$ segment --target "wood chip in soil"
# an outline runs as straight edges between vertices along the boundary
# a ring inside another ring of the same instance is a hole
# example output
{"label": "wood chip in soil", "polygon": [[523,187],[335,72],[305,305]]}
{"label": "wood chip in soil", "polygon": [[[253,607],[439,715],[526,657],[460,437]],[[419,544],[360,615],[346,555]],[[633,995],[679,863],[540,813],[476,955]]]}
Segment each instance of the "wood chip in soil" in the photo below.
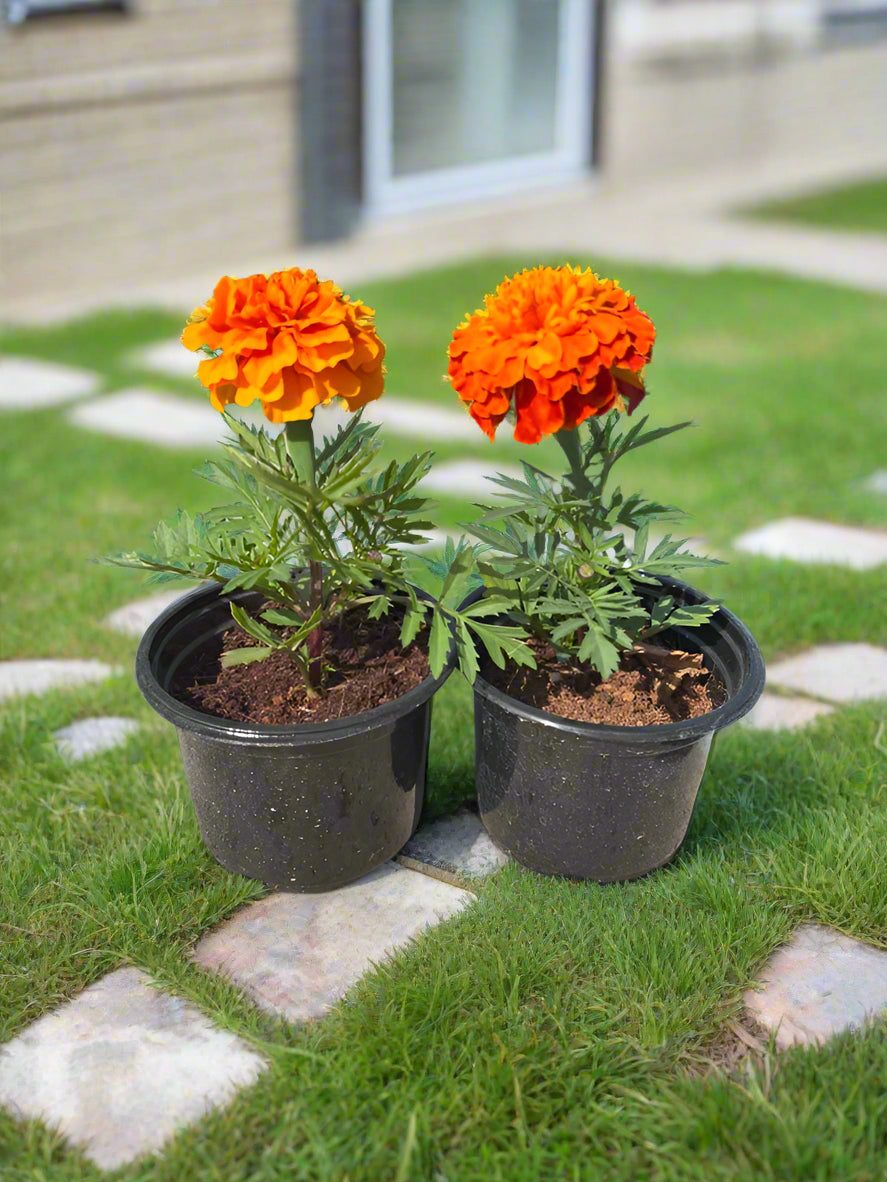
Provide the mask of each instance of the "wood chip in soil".
{"label": "wood chip in soil", "polygon": [[419,685],[431,673],[421,636],[404,651],[399,640],[401,619],[393,614],[376,621],[367,620],[365,609],[353,609],[325,630],[322,659],[327,671],[324,692],[317,698],[308,698],[298,664],[288,652],[280,649],[261,661],[221,668],[220,653],[257,643],[236,624],[224,634],[222,646],[214,652],[204,651],[181,671],[171,692],[183,702],[204,713],[234,721],[279,725],[318,723],[359,714],[397,698]]}
{"label": "wood chip in soil", "polygon": [[726,699],[726,691],[716,675],[702,666],[701,655],[644,645],[623,654],[620,668],[605,681],[588,665],[560,661],[552,647],[532,642],[538,668],[509,667],[501,671],[489,661],[483,667],[484,678],[508,695],[526,704],[569,720],[607,725],[634,726],[658,725],[698,717],[720,706]]}

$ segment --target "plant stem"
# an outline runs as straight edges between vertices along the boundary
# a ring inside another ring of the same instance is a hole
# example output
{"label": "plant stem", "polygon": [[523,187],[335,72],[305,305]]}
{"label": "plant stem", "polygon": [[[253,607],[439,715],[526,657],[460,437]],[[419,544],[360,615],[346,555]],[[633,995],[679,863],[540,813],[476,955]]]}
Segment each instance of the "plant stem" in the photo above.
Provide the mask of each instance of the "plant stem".
{"label": "plant stem", "polygon": [[[313,418],[288,421],[285,426],[285,435],[287,452],[293,465],[295,477],[303,485],[316,487],[315,458],[313,431]],[[315,696],[315,691],[321,684],[322,672],[323,623],[310,632],[307,640],[309,661],[308,667],[307,690],[310,696]],[[310,560],[309,565],[309,613],[313,612],[322,605],[323,593],[322,567],[318,561]]]}
{"label": "plant stem", "polygon": [[592,486],[583,469],[582,458],[582,451],[578,436],[578,429],[567,430],[563,428],[555,433],[554,437],[564,453],[570,466],[570,476],[577,494],[588,498],[592,491]]}

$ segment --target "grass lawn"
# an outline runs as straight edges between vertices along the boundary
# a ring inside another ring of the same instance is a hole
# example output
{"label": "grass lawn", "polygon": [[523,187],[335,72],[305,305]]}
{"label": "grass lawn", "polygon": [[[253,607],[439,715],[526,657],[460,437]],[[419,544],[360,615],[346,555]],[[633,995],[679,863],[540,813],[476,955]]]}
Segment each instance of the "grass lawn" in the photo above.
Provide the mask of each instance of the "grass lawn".
{"label": "grass lawn", "polygon": [[[879,1024],[815,1050],[797,1050],[735,1075],[705,1071],[761,964],[798,922],[815,919],[887,948],[887,764],[884,701],[847,707],[796,733],[728,732],[717,743],[686,841],[672,866],[636,883],[606,887],[549,879],[510,866],[477,888],[479,902],[367,977],[321,1022],[299,1030],[257,1011],[237,990],[191,966],[186,953],[200,935],[263,889],[218,868],[200,844],[173,732],[142,703],[130,673],[135,643],[100,626],[103,615],[146,591],[135,574],[89,564],[90,556],[142,544],[157,518],[208,505],[213,490],[190,474],[202,456],[116,440],[70,426],[59,410],[3,414],[0,657],[98,657],[123,667],[109,683],[0,704],[0,1042],[116,966],[135,964],[262,1049],[271,1069],[230,1106],[174,1138],[163,1155],[121,1170],[120,1178],[164,1182],[183,1179],[478,1182],[551,1180],[881,1179],[887,1150],[887,1029]],[[694,511],[688,527],[721,551],[740,530],[789,514],[883,528],[887,503],[860,482],[887,461],[883,364],[887,299],[767,275],[726,272],[703,275],[594,262],[635,290],[660,333],[645,407],[656,425],[692,417],[695,427],[642,451],[619,481]],[[828,640],[887,644],[887,566],[864,573],[738,557],[694,580],[733,608],[754,631],[767,659]],[[440,377],[451,328],[504,273],[533,260],[499,258],[369,285],[353,292],[374,304],[388,349],[390,391],[445,406],[454,397]],[[131,348],[175,334],[178,318],[142,310],[104,315],[56,329],[10,330],[0,335],[0,350],[94,367],[112,389],[148,382],[200,399],[197,386],[140,372],[126,357]],[[440,813],[473,792],[470,693],[453,677],[435,705],[430,808]],[[0,1111],[0,1177],[11,1182],[92,1182],[104,1176],[37,1123],[22,1127]],[[145,724],[122,748],[69,768],[55,752],[51,732],[81,717],[128,713]],[[477,443],[440,445],[440,460],[470,457],[480,465],[552,458],[555,451],[487,441],[478,431]],[[471,513],[470,503],[442,501],[440,523],[451,527]]]}
{"label": "grass lawn", "polygon": [[753,216],[786,221],[795,221],[833,229],[887,234],[887,178],[881,178],[829,189],[786,200],[773,201],[743,212]]}

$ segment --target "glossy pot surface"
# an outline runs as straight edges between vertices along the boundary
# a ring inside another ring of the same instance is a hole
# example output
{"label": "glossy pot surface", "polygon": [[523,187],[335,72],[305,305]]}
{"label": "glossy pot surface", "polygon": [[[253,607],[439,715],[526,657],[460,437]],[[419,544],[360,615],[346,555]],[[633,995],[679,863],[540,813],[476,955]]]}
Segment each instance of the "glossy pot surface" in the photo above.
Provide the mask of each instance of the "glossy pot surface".
{"label": "glossy pot surface", "polygon": [[[675,629],[663,635],[662,644],[703,654],[704,664],[718,675],[728,692],[724,704],[700,717],[682,722],[636,727],[610,726],[570,721],[521,703],[479,677],[475,684],[476,781],[481,818],[492,838],[521,864],[538,872],[608,882],[637,878],[672,860],[686,833],[714,734],[749,712],[764,688],[764,664],[755,640],[737,617],[721,606],[709,622],[699,628]],[[706,596],[681,582],[663,578],[651,595],[670,594],[687,603],[706,603]]]}
{"label": "glossy pot surface", "polygon": [[201,648],[221,649],[222,635],[232,624],[228,598],[248,607],[263,598],[249,591],[223,597],[215,585],[188,592],[157,618],[142,638],[136,658],[136,681],[149,704],[176,727],[187,779],[203,839],[213,856],[227,869],[288,891],[328,891],[364,876],[398,852],[416,830],[423,803],[433,694],[451,673],[451,663],[438,678],[430,677],[400,698],[363,713],[330,722],[282,726],[234,722],[199,712],[168,693],[179,667]]}

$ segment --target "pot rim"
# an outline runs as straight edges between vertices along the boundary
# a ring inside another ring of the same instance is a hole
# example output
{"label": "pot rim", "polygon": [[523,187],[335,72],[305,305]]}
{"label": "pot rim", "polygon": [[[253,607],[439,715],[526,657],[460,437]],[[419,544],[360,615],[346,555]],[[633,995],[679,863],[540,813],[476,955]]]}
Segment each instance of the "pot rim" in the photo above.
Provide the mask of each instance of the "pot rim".
{"label": "pot rim", "polygon": [[[426,702],[449,677],[455,667],[455,645],[452,641],[446,666],[437,678],[430,675],[403,695],[366,711],[319,723],[279,724],[250,723],[231,720],[204,713],[180,701],[162,687],[154,670],[154,659],[172,624],[184,620],[192,609],[207,601],[236,597],[238,593],[223,594],[218,583],[205,583],[184,593],[155,618],[141,637],[135,659],[135,677],[142,695],[154,710],[177,728],[200,734],[203,738],[270,747],[295,744],[308,745],[361,737],[369,731],[387,725],[394,726],[399,719]],[[420,588],[414,588],[420,597],[431,600],[431,596]]]}
{"label": "pot rim", "polygon": [[[548,726],[580,738],[605,740],[609,737],[624,743],[633,739],[639,746],[692,742],[732,725],[752,709],[764,689],[765,667],[761,652],[750,631],[734,613],[719,603],[718,609],[704,626],[717,629],[732,641],[734,649],[740,654],[744,668],[739,686],[722,705],[695,718],[666,723],[625,726],[571,720],[526,704],[498,689],[478,674],[474,686],[475,693],[528,721]],[[695,603],[714,602],[689,584],[667,576],[655,576],[666,590],[682,592]],[[686,637],[692,646],[705,653],[692,629],[676,627],[673,632]]]}

